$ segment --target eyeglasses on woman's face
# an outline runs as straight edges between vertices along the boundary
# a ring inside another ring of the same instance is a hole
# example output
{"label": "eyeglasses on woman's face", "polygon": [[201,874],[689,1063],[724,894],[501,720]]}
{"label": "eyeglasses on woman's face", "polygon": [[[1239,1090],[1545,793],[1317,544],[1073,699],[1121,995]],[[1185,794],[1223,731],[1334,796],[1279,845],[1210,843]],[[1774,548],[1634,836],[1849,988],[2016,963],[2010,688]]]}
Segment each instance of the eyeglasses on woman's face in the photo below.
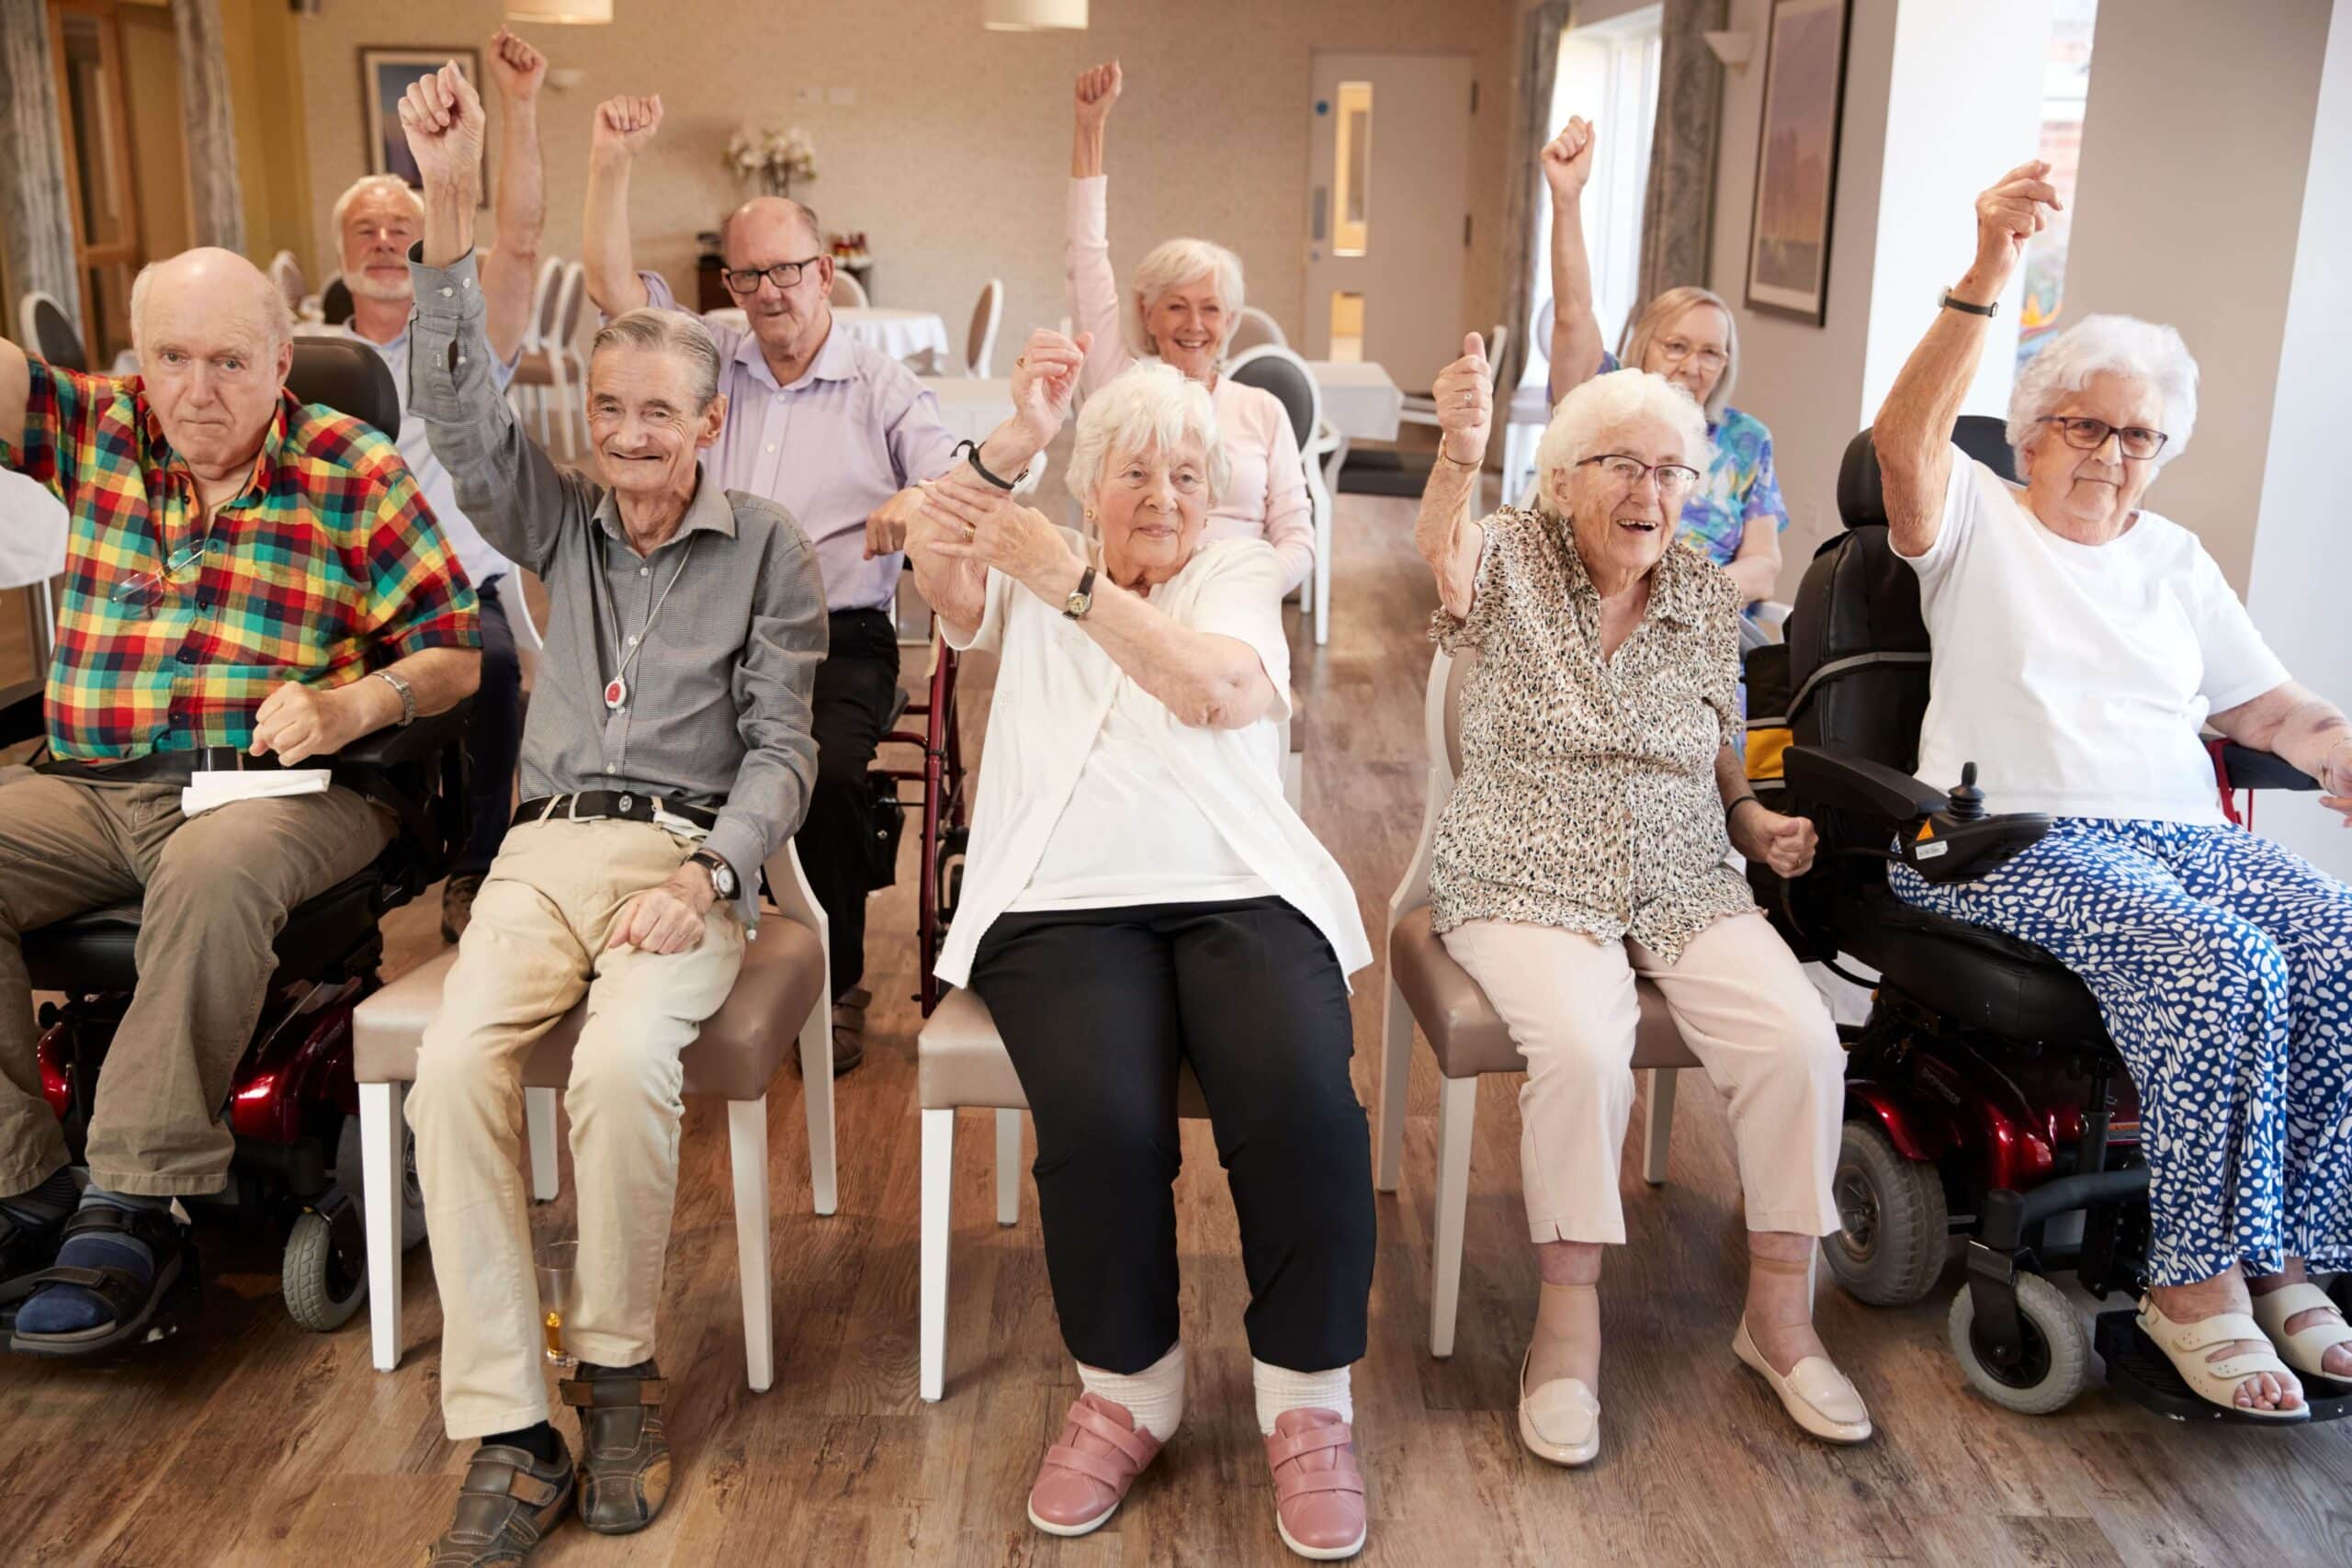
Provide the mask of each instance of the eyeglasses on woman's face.
{"label": "eyeglasses on woman's face", "polygon": [[2168,440],[2168,434],[2142,426],[2116,426],[2099,419],[2085,416],[2043,416],[2036,423],[2056,426],[2066,444],[2079,450],[2094,452],[2104,446],[2110,435],[2116,436],[2124,457],[2144,461],[2155,457]]}
{"label": "eyeglasses on woman's face", "polygon": [[1720,373],[1726,366],[1729,358],[1725,353],[1711,346],[1702,347],[1680,336],[1668,336],[1658,341],[1657,345],[1661,357],[1670,364],[1680,364],[1688,359],[1705,373]]}
{"label": "eyeglasses on woman's face", "polygon": [[820,258],[812,256],[804,260],[782,262],[764,268],[726,269],[722,276],[729,291],[739,296],[750,296],[756,293],[763,279],[772,283],[779,292],[789,290],[800,281],[805,269],[814,265]]}
{"label": "eyeglasses on woman's face", "polygon": [[1626,454],[1605,454],[1583,459],[1579,466],[1596,466],[1623,491],[1631,493],[1647,479],[1653,479],[1662,502],[1671,503],[1690,492],[1701,477],[1695,468],[1678,463],[1647,464]]}

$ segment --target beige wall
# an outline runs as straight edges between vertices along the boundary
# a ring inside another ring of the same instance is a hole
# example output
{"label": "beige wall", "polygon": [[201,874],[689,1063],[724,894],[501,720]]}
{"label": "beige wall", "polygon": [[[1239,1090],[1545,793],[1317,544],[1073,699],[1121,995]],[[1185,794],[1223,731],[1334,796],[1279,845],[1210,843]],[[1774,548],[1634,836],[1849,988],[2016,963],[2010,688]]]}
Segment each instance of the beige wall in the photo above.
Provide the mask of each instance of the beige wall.
{"label": "beige wall", "polygon": [[[876,256],[878,302],[941,310],[956,336],[984,280],[1004,278],[1006,339],[1062,316],[1062,238],[1073,75],[1098,59],[1122,57],[1128,79],[1110,139],[1114,260],[1123,273],[1159,238],[1193,231],[1229,243],[1246,261],[1250,298],[1295,330],[1301,317],[1311,50],[1469,52],[1478,59],[1482,106],[1473,139],[1474,244],[1464,300],[1441,307],[1483,322],[1499,310],[1503,166],[1516,0],[1189,0],[1180,7],[1137,0],[1096,0],[1088,32],[1020,35],[984,31],[977,0],[865,0],[845,6],[802,0],[626,0],[616,26],[544,28],[533,39],[586,79],[544,103],[552,253],[577,255],[588,118],[596,101],[620,92],[662,93],[668,118],[633,193],[639,259],[690,288],[697,231],[712,229],[741,194],[719,163],[726,137],[739,123],[800,125],[815,139],[820,176],[806,192],[829,229],[866,231]],[[465,0],[417,0],[391,8],[335,4],[300,24],[313,233],[323,246],[331,201],[363,169],[356,51],[363,43],[481,47],[501,8]],[[796,104],[799,86],[854,89],[855,106]]]}
{"label": "beige wall", "polygon": [[311,250],[311,176],[299,30],[302,25],[283,0],[218,0],[237,133],[238,161],[247,246],[254,261],[265,265],[280,249],[291,250],[309,265]]}
{"label": "beige wall", "polygon": [[179,88],[177,47],[170,14],[166,10],[134,5],[119,9],[141,243],[149,258],[170,256],[190,244],[188,186]]}

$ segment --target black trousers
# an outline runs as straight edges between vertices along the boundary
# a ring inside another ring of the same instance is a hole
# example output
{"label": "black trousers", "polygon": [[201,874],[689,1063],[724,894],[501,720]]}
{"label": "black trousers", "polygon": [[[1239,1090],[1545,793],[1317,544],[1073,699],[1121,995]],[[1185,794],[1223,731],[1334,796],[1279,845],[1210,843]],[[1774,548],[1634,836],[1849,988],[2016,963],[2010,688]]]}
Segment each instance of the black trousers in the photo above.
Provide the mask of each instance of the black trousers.
{"label": "black trousers", "polygon": [[451,869],[458,874],[485,874],[497,855],[514,810],[514,785],[522,733],[521,671],[510,617],[503,598],[508,592],[520,597],[521,586],[512,575],[504,574],[477,586],[481,641],[480,676],[465,740],[469,761],[468,840]]}
{"label": "black trousers", "polygon": [[863,975],[866,897],[876,883],[874,874],[875,797],[868,775],[894,702],[899,660],[894,624],[882,610],[835,611],[829,618],[830,651],[814,676],[811,729],[818,747],[817,774],[806,818],[795,840],[805,874],[830,924],[831,992],[836,999],[858,984]]}
{"label": "black trousers", "polygon": [[1352,1036],[1344,976],[1322,934],[1285,901],[1272,898],[1001,916],[979,943],[970,978],[1002,1035],[1032,1109],[1038,1144],[1036,1178],[1049,1276],[1066,1344],[1081,1363],[1119,1373],[1139,1372],[1162,1357],[1179,1337],[1177,1236],[1172,1185],[1181,1163],[1177,1111],[1179,1061],[1189,1061],[1201,1083],[1236,1209],[1250,1302],[1243,1319],[1253,1356],[1270,1364],[1306,1372],[1345,1366],[1363,1357],[1376,1238],[1366,1119],[1349,1077]]}

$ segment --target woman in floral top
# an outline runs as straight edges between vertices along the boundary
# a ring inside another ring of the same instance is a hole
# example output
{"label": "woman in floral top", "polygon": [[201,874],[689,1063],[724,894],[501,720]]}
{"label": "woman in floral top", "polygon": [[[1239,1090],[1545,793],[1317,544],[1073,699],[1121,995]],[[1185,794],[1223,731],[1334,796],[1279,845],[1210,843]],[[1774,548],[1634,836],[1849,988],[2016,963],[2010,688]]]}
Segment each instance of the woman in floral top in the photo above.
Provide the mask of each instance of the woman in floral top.
{"label": "woman in floral top", "polygon": [[1604,1246],[1626,1239],[1617,1187],[1639,1015],[1636,977],[1653,984],[1713,1081],[1727,1091],[1751,1240],[1747,1298],[1733,1350],[1768,1381],[1801,1428],[1831,1441],[1860,1441],[1871,1432],[1867,1408],[1812,1330],[1810,1269],[1816,1238],[1838,1226],[1830,1187],[1843,1106],[1842,1054],[1827,1011],[1725,859],[1733,849],[1792,877],[1814,859],[1814,828],[1758,805],[1744,781],[1735,691],[1738,589],[1694,549],[1671,544],[1671,519],[1701,479],[1708,442],[1699,408],[1668,379],[1634,369],[1593,378],[1563,397],[1538,450],[1541,504],[1468,520],[1492,411],[1487,367],[1476,334],[1436,383],[1442,446],[1416,525],[1416,542],[1439,578],[1435,637],[1458,657],[1478,656],[1461,694],[1462,767],[1437,831],[1430,883],[1433,929],[1504,1019],[1529,1067],[1521,1100],[1521,1180],[1544,1289],[1521,1384],[1520,1435],[1532,1452],[1558,1464],[1584,1464],[1599,1451],[1599,1280]]}
{"label": "woman in floral top", "polygon": [[[1684,389],[1705,412],[1709,446],[1701,481],[1682,502],[1679,530],[1734,580],[1747,607],[1741,628],[1743,648],[1766,640],[1753,610],[1774,591],[1781,563],[1778,536],[1790,522],[1775,473],[1770,432],[1760,420],[1728,404],[1737,368],[1736,330],[1733,314],[1722,298],[1701,287],[1680,287],[1658,294],[1636,320],[1623,348],[1623,363],[1657,375]],[[1585,379],[1619,369],[1620,357],[1602,351],[1580,218],[1580,196],[1593,163],[1593,131],[1578,118],[1543,150],[1540,161],[1553,197],[1552,269],[1555,305],[1550,392],[1555,401]]]}

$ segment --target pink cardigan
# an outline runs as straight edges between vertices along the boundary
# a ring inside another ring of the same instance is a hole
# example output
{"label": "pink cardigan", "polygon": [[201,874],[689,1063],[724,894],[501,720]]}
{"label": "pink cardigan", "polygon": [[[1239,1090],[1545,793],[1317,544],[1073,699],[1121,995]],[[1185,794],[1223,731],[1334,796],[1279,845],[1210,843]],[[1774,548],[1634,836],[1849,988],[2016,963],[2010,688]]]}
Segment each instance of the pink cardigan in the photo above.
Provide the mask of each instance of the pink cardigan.
{"label": "pink cardigan", "polygon": [[[1315,539],[1301,455],[1287,412],[1273,394],[1220,377],[1210,391],[1232,473],[1226,493],[1209,515],[1204,539],[1262,538],[1273,547],[1282,570],[1285,594],[1306,580],[1314,567]],[[1074,332],[1092,332],[1094,341],[1080,378],[1080,393],[1092,393],[1136,360],[1125,338],[1121,295],[1110,260],[1107,232],[1107,176],[1072,179],[1069,187],[1066,269]]]}

